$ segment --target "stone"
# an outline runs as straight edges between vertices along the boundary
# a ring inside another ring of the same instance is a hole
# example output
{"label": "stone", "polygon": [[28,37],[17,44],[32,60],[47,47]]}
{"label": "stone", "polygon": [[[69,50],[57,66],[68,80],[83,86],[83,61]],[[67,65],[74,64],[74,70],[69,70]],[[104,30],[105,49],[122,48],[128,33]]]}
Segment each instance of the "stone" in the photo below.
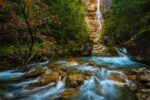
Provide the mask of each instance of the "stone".
{"label": "stone", "polygon": [[125,83],[126,81],[124,78],[120,77],[120,75],[116,73],[114,74],[112,74],[109,79],[113,80],[118,82]]}
{"label": "stone", "polygon": [[72,99],[78,92],[78,90],[73,88],[68,88],[70,89],[67,89],[61,93],[61,95],[60,99],[63,100],[72,100]]}
{"label": "stone", "polygon": [[56,82],[55,83],[59,81],[59,76],[60,78],[59,74],[60,75],[58,72],[54,72],[50,74],[45,74],[42,76],[41,77],[38,82],[37,82],[31,85],[34,86],[41,86],[46,85],[52,82]]}
{"label": "stone", "polygon": [[101,44],[97,44],[95,45],[94,46],[92,51],[92,55],[99,56],[109,56],[107,57],[112,56],[117,56],[118,54],[115,48],[114,48],[110,46],[106,46]]}
{"label": "stone", "polygon": [[122,72],[126,74],[127,75],[137,75],[138,74],[138,70],[137,69],[125,68],[127,69],[122,69]]}
{"label": "stone", "polygon": [[71,87],[75,88],[82,85],[84,82],[89,76],[81,73],[72,73],[67,76],[67,80],[66,81],[68,86]]}
{"label": "stone", "polygon": [[24,75],[24,78],[32,78],[40,75],[44,73],[45,72],[43,68],[37,68],[28,72]]}
{"label": "stone", "polygon": [[97,64],[93,61],[90,61],[89,60],[88,65],[95,66]]}
{"label": "stone", "polygon": [[150,33],[149,35],[150,31],[148,30],[143,30],[145,31],[140,31],[131,41],[130,39],[130,43],[129,41],[126,47],[128,53],[133,60],[138,60],[136,61],[142,62],[146,64],[150,64],[150,41],[149,43],[150,37]]}
{"label": "stone", "polygon": [[96,5],[95,4],[91,4],[87,7],[86,11],[89,12],[95,12],[96,10]]}
{"label": "stone", "polygon": [[139,83],[139,80],[136,75],[130,75],[129,74],[128,79],[136,83]]}
{"label": "stone", "polygon": [[139,78],[141,82],[150,82],[150,72],[144,71],[143,73],[145,74],[140,74]]}
{"label": "stone", "polygon": [[137,92],[139,93],[136,93],[137,100],[150,100],[150,89],[142,89]]}

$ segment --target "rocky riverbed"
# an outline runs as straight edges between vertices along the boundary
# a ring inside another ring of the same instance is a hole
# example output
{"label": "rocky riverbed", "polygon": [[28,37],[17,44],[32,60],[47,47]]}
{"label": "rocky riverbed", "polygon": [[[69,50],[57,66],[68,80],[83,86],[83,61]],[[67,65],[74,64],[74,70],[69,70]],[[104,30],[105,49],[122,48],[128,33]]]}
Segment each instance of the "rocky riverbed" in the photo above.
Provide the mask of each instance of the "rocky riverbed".
{"label": "rocky riverbed", "polygon": [[144,65],[137,62],[131,61],[129,58],[120,56],[112,57],[101,57],[91,56],[93,57],[70,58],[66,58],[54,61],[49,64],[42,66],[41,62],[39,66],[35,66],[30,69],[26,70],[13,70],[0,72],[0,95],[3,100],[11,99],[16,100],[53,100],[51,99],[58,100],[73,100],[71,99],[80,100],[127,100],[123,98],[125,97],[129,100],[149,100],[150,74],[150,70],[143,67]]}

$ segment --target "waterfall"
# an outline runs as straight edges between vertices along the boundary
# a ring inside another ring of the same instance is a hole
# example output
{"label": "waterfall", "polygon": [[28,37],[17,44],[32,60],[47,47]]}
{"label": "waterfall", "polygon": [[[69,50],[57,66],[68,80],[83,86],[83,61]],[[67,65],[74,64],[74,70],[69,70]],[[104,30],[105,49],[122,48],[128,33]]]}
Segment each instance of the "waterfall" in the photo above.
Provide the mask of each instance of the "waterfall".
{"label": "waterfall", "polygon": [[120,56],[127,57],[127,50],[124,48],[115,48],[119,55]]}
{"label": "waterfall", "polygon": [[97,0],[97,12],[96,12],[99,25],[100,25],[99,28],[100,30],[102,26],[103,17],[100,9],[101,9],[100,4],[101,6],[101,1],[99,0]]}

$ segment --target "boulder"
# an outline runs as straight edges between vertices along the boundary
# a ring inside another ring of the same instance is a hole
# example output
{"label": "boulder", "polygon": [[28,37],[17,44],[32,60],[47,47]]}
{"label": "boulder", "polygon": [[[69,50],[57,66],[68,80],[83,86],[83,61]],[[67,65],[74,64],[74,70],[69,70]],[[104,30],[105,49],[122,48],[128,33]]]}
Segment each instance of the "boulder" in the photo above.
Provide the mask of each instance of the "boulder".
{"label": "boulder", "polygon": [[67,80],[66,81],[68,86],[71,87],[75,88],[82,85],[87,78],[89,78],[89,75],[82,73],[72,73],[67,76]]}
{"label": "boulder", "polygon": [[150,33],[149,29],[148,31],[140,32],[142,33],[136,34],[138,35],[134,37],[136,38],[134,38],[129,42],[128,43],[126,47],[127,49],[128,54],[130,55],[131,59],[135,60],[148,64],[150,64],[150,44],[149,39],[150,41],[150,36],[149,31]]}
{"label": "boulder", "polygon": [[111,75],[110,78],[110,79],[118,82],[125,83],[127,81],[125,79],[120,76],[120,74],[116,73],[115,73]]}
{"label": "boulder", "polygon": [[139,93],[136,93],[137,99],[138,100],[150,100],[150,89],[142,89],[137,92]]}
{"label": "boulder", "polygon": [[150,82],[150,73],[148,69],[142,72],[144,74],[140,74],[139,77],[140,81],[145,83]]}
{"label": "boulder", "polygon": [[31,78],[36,77],[44,73],[46,71],[42,68],[38,68],[34,69],[28,72],[24,75],[24,78]]}
{"label": "boulder", "polygon": [[67,89],[61,93],[61,95],[60,99],[63,100],[72,100],[72,99],[78,92],[78,90],[73,88],[68,88],[70,89]]}

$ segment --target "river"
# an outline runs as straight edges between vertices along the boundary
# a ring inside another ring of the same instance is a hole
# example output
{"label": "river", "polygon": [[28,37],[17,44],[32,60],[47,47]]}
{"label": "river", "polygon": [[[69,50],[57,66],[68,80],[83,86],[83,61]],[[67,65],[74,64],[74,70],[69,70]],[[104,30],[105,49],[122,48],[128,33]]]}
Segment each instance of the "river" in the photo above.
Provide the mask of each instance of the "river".
{"label": "river", "polygon": [[[77,87],[78,93],[73,97],[73,100],[135,100],[134,91],[137,88],[137,84],[128,79],[128,78],[122,71],[122,69],[129,68],[138,68],[143,66],[144,65],[138,62],[131,61],[128,57],[118,50],[118,52],[120,52],[120,56],[112,57],[99,57],[95,56],[85,57],[76,58],[72,61],[73,60],[67,60],[70,58],[64,58],[51,62],[50,63],[52,67],[53,63],[55,66],[66,69],[73,69],[69,72],[71,73],[75,71],[79,71],[81,73],[86,72],[90,72],[91,76],[85,80],[83,84]],[[30,66],[31,69],[26,71],[12,70],[0,72],[0,96],[2,100],[55,100],[55,99],[59,100],[60,96],[62,92],[69,88],[66,84],[64,77],[60,76],[59,81],[55,82],[51,82],[45,85],[33,87],[32,89],[28,89],[25,87],[27,87],[34,83],[38,82],[42,75],[39,75],[35,76],[37,77],[24,79],[24,75],[38,68],[46,69],[44,73],[50,73],[53,71],[52,70],[48,68],[49,64],[46,64],[49,62],[45,62],[43,63],[39,63],[31,65]],[[113,76],[117,76],[117,80],[113,78],[111,77]],[[93,64],[89,64],[89,62],[95,63]],[[78,62],[82,61],[82,64]],[[126,98],[122,98],[123,95]],[[14,81],[12,80],[17,80],[18,81]],[[123,51],[123,49],[120,50]]]}

